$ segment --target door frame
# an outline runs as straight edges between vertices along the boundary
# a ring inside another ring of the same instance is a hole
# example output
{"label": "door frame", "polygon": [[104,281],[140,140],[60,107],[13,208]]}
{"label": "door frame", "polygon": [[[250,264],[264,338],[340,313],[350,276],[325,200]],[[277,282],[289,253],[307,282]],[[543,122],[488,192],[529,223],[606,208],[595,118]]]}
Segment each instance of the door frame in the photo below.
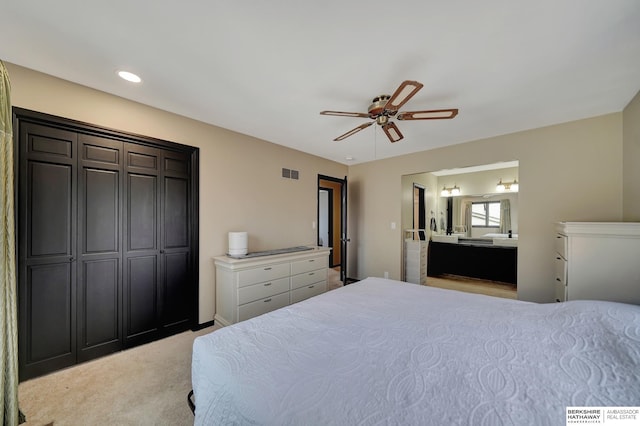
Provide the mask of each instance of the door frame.
{"label": "door frame", "polygon": [[[343,179],[320,174],[318,174],[317,187],[316,191],[317,199],[317,220],[319,224],[319,217],[320,213],[319,206],[319,191],[322,189],[327,189],[327,187],[322,185],[322,181],[327,181],[337,183],[340,185],[340,201],[339,206],[334,205],[334,210],[336,207],[340,208],[340,227],[339,231],[340,251],[340,278],[344,285],[354,281],[348,278],[347,257],[347,245],[350,240],[348,237],[347,226],[347,179],[346,175]],[[335,225],[332,230],[332,237],[334,237],[337,230]],[[331,259],[329,263],[333,263]]]}

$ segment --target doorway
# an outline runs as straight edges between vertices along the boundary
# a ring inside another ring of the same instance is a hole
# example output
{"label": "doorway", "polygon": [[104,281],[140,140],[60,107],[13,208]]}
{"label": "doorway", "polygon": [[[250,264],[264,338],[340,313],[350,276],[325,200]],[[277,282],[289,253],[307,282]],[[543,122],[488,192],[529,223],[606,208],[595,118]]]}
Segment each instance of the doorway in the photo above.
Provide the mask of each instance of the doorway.
{"label": "doorway", "polygon": [[322,175],[318,175],[317,196],[318,196],[317,227],[317,246],[330,247],[329,267],[338,270],[340,275],[340,280],[343,284],[347,284],[346,258],[347,244],[348,242],[346,224],[347,184],[346,177],[343,179]]}

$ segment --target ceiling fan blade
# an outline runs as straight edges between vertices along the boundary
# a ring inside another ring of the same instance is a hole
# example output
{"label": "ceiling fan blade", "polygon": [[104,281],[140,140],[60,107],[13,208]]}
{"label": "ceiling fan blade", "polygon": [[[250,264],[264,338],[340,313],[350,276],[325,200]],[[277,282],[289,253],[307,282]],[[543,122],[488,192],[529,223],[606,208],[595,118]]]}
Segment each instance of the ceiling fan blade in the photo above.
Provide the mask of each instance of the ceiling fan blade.
{"label": "ceiling fan blade", "polygon": [[429,110],[419,111],[403,112],[398,114],[397,119],[400,120],[417,120],[440,119],[451,119],[455,117],[458,113],[458,109],[442,109],[440,110]]}
{"label": "ceiling fan blade", "polygon": [[396,112],[412,97],[424,86],[422,84],[416,81],[411,81],[407,80],[402,83],[390,98],[387,102],[385,106],[385,111],[393,113],[391,115]]}
{"label": "ceiling fan blade", "polygon": [[322,115],[343,116],[354,117],[369,118],[369,114],[365,113],[352,112],[332,111],[321,111],[320,114]]}
{"label": "ceiling fan blade", "polygon": [[375,122],[372,121],[367,123],[366,123],[359,126],[334,139],[334,141],[340,141],[364,129],[370,126]]}
{"label": "ceiling fan blade", "polygon": [[390,122],[386,124],[381,127],[391,142],[393,143],[403,139],[403,136],[397,127],[394,122]]}

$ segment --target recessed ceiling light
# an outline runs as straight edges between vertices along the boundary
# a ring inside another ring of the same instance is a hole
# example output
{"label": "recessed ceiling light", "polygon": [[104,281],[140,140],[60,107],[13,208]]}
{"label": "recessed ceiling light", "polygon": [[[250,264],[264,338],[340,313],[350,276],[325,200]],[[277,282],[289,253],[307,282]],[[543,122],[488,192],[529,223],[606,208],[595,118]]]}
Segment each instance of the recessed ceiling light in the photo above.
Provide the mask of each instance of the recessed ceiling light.
{"label": "recessed ceiling light", "polygon": [[130,82],[136,83],[140,83],[142,81],[140,77],[137,75],[127,71],[118,71],[118,73],[117,73],[121,78]]}
{"label": "recessed ceiling light", "polygon": [[353,161],[354,159],[355,158],[351,156],[347,156],[346,158],[345,156],[345,160],[349,161]]}

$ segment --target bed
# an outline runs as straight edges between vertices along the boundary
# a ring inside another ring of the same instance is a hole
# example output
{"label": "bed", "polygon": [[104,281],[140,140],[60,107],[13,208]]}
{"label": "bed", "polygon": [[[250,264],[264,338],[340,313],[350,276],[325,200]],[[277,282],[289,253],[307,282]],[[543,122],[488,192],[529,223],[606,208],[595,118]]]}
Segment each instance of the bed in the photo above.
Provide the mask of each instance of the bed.
{"label": "bed", "polygon": [[192,382],[195,400],[195,424],[340,425],[402,424],[407,425],[509,425],[565,425],[567,406],[640,406],[640,306],[610,302],[578,301],[549,304],[537,304],[422,286],[378,278],[369,278],[197,338],[193,345]]}

